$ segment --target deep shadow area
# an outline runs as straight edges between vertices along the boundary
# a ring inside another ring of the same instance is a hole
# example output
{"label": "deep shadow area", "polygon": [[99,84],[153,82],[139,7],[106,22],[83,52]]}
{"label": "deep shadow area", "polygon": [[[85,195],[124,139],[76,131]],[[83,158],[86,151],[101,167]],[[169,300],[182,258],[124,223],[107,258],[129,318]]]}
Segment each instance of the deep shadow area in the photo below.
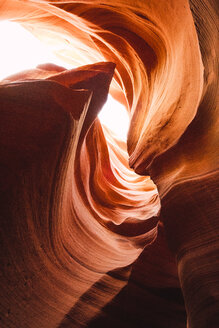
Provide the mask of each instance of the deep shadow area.
{"label": "deep shadow area", "polygon": [[174,288],[160,288],[162,289],[151,288],[143,289],[131,282],[115,297],[111,303],[104,307],[100,315],[88,323],[87,327],[92,328],[112,327],[121,328],[129,327],[130,328],[137,328],[135,327],[144,328],[186,328],[186,316],[182,294],[180,289]]}
{"label": "deep shadow area", "polygon": [[[146,248],[135,263],[131,266],[111,271],[106,274],[87,291],[71,309],[57,328],[77,327],[98,328],[109,328],[113,327],[118,328],[186,328],[186,314],[183,296],[179,284],[176,267],[175,260],[167,245],[164,230],[160,225],[157,239],[153,244]],[[109,295],[114,295],[114,297],[109,297]],[[166,286],[165,288],[160,286]]]}

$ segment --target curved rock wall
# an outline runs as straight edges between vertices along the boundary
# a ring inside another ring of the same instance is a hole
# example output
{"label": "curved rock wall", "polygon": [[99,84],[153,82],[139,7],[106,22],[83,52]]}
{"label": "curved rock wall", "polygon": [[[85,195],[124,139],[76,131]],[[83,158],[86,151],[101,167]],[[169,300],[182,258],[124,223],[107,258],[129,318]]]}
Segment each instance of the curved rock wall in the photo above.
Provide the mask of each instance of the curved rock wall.
{"label": "curved rock wall", "polygon": [[[107,1],[25,1],[11,0],[0,2],[0,19],[9,19],[20,23],[53,49],[64,61],[81,67],[69,70],[50,64],[41,65],[33,70],[22,72],[7,78],[0,85],[0,138],[1,168],[0,172],[1,214],[1,320],[3,327],[180,327],[218,327],[219,271],[218,252],[219,248],[218,199],[218,9],[216,1],[133,1],[129,0]],[[96,117],[107,98],[108,92],[125,105],[130,114],[130,125],[127,144],[115,139]]]}

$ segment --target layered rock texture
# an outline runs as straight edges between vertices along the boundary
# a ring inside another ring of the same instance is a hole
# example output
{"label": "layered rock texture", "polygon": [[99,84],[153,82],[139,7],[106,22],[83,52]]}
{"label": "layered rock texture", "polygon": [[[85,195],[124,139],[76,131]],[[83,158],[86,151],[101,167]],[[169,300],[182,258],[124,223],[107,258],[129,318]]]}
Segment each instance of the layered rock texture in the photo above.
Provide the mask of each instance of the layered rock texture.
{"label": "layered rock texture", "polygon": [[[123,0],[63,1],[9,0],[0,2],[0,18],[18,22],[44,42],[67,63],[79,67],[70,70],[51,64],[41,65],[34,69],[11,76],[0,82],[0,246],[1,266],[0,293],[0,326],[14,328],[126,327],[131,328],[219,328],[219,241],[218,164],[219,160],[218,125],[218,2],[214,0],[181,0],[141,1]],[[127,143],[118,140],[106,127],[102,126],[97,116],[109,94],[125,106],[131,117]]]}

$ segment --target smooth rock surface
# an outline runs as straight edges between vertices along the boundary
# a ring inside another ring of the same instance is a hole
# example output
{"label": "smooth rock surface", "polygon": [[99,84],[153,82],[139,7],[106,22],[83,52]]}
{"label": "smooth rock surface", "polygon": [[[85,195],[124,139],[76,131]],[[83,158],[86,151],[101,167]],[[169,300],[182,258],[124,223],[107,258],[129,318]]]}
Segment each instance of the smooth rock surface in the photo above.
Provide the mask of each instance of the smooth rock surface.
{"label": "smooth rock surface", "polygon": [[[219,9],[217,0],[190,0],[147,1],[121,0],[65,1],[9,0],[0,2],[0,20],[7,19],[20,23],[54,50],[57,55],[77,68],[70,70],[49,63],[8,77],[0,82],[0,240],[1,277],[0,282],[0,326],[11,328],[89,327],[212,328],[219,328],[219,241],[218,164],[219,160],[218,123],[218,15]],[[105,102],[109,93],[126,107],[130,114],[130,124],[127,143],[118,140],[99,122],[97,115]]]}

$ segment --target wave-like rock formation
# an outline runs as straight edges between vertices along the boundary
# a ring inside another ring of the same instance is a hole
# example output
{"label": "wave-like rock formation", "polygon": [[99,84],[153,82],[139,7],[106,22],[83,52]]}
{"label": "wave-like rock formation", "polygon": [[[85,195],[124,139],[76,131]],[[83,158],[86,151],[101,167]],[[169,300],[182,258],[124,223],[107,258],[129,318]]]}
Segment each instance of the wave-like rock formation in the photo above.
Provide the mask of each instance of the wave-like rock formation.
{"label": "wave-like rock formation", "polygon": [[[18,73],[0,82],[0,162],[1,232],[0,326],[13,328],[96,327],[219,328],[219,290],[218,151],[218,4],[216,0],[144,1],[121,0],[65,1],[9,0],[0,2],[0,18],[18,22],[44,42],[59,56],[68,63],[78,67],[70,70],[51,64],[40,65],[35,69]],[[97,117],[109,93],[126,107],[131,117],[127,143],[116,139],[106,127],[102,126]]]}

